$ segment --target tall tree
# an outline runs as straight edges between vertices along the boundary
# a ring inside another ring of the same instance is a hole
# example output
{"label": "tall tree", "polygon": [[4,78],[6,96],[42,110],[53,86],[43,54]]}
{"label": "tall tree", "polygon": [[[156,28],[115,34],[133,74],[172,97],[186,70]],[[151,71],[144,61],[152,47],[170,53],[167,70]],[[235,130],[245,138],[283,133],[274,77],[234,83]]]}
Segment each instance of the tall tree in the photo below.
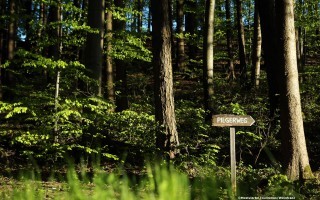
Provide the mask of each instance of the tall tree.
{"label": "tall tree", "polygon": [[279,69],[277,61],[278,61],[277,56],[278,56],[277,49],[278,51],[277,44],[277,40],[275,36],[277,34],[275,14],[275,0],[258,0],[258,6],[260,17],[261,24],[262,42],[262,46],[264,54],[264,64],[266,68],[267,74],[268,85],[270,118],[274,118],[279,102]]}
{"label": "tall tree", "polygon": [[14,56],[15,47],[17,36],[16,17],[16,11],[17,7],[16,0],[9,0],[9,12],[10,16],[8,30],[8,37],[7,52],[7,56],[9,60],[12,60]]}
{"label": "tall tree", "polygon": [[[0,22],[0,101],[2,100],[3,96],[3,88],[2,90],[3,85],[2,84],[3,78],[2,73],[3,75],[2,62],[3,64],[4,55],[3,57],[5,51],[4,48],[5,44],[4,46],[5,27],[5,23],[6,24],[4,19],[2,17],[0,20],[1,24]],[[0,8],[0,16],[4,16],[5,15],[6,7],[6,1],[1,1]]]}
{"label": "tall tree", "polygon": [[246,58],[245,41],[245,37],[243,21],[242,10],[242,0],[236,0],[237,16],[237,23],[238,37],[239,53],[240,67],[241,79],[244,81],[246,81],[247,75],[247,67]]}
{"label": "tall tree", "polygon": [[43,26],[44,28],[47,24],[47,18],[46,14],[47,12],[46,7],[44,2],[40,2],[39,9],[39,13],[38,22],[40,26],[39,30],[38,28],[38,32],[37,34],[38,38],[40,38],[43,32]]}
{"label": "tall tree", "polygon": [[[12,61],[13,60],[16,48],[17,36],[17,11],[18,9],[16,0],[8,0],[7,4],[8,6],[6,10],[5,8],[8,18],[5,25],[6,29],[7,29],[4,34],[6,35],[6,44],[2,44],[5,46],[5,50],[3,50],[3,52],[5,56],[4,60]],[[10,88],[15,85],[14,84],[15,78],[12,72],[8,70],[3,70],[3,82],[2,84],[8,86],[6,87]],[[10,90],[7,90],[3,91],[3,98],[6,99],[12,99],[13,97],[12,93]],[[6,3],[1,3],[4,4]]]}
{"label": "tall tree", "polygon": [[299,87],[298,73],[296,52],[294,18],[294,4],[293,0],[276,0],[277,22],[279,32],[278,43],[281,78],[280,91],[280,98],[281,130],[282,140],[281,140],[283,156],[283,166],[287,175],[290,180],[307,179],[313,177],[312,172],[310,167],[304,132]]}
{"label": "tall tree", "polygon": [[214,39],[213,41],[214,35],[214,18],[215,0],[206,0],[205,19],[204,35],[203,52],[203,76],[204,98],[204,106],[207,111],[213,112],[212,98],[214,93],[213,77],[214,63]]}
{"label": "tall tree", "polygon": [[[122,111],[128,109],[129,105],[128,106],[127,85],[127,64],[125,60],[117,59],[118,58],[114,59],[116,71],[115,81],[116,99],[116,111]],[[125,21],[121,19],[115,19],[113,22],[113,28],[115,33],[116,31],[116,35],[117,39],[121,40],[125,37],[126,21]],[[114,0],[114,4],[118,11],[123,12],[125,8],[125,4],[124,0]]]}
{"label": "tall tree", "polygon": [[86,65],[91,72],[92,77],[98,82],[97,90],[96,88],[95,94],[102,97],[102,62],[103,58],[104,24],[104,20],[105,14],[104,10],[105,6],[105,2],[102,0],[89,0],[88,3],[88,24],[93,30],[94,28],[99,33],[88,33],[87,38],[85,50],[85,61]]}
{"label": "tall tree", "polygon": [[261,50],[262,40],[261,35],[261,31],[260,20],[259,11],[257,3],[258,0],[255,0],[254,22],[254,36],[253,40],[252,57],[252,61],[251,80],[251,84],[256,87],[259,87],[260,71]]}
{"label": "tall tree", "polygon": [[177,56],[177,68],[181,71],[185,70],[185,51],[184,32],[184,0],[176,0],[176,5],[177,23]]}
{"label": "tall tree", "polygon": [[170,10],[169,0],[152,0],[152,6],[151,4],[153,18],[152,29],[153,64],[154,68],[155,92],[155,115],[156,121],[164,127],[164,132],[159,131],[157,134],[157,147],[164,151],[169,153],[170,158],[173,159],[178,152],[177,148],[179,144],[178,135],[176,124],[174,105],[173,86],[172,64],[171,49],[171,39],[170,14],[169,8]]}
{"label": "tall tree", "polygon": [[234,64],[232,48],[232,30],[233,30],[231,18],[230,0],[226,0],[225,2],[226,18],[227,27],[226,32],[227,45],[228,59],[228,71],[229,69],[228,78],[227,76],[228,80],[231,76],[232,79],[235,79],[236,78],[234,68]]}
{"label": "tall tree", "polygon": [[[62,47],[62,27],[61,23],[62,23],[61,1],[59,0],[58,1],[51,5],[50,5],[48,17],[48,21],[50,26],[49,30],[49,34],[51,38],[51,44],[48,49],[48,56],[53,59],[56,60],[60,59],[61,55]],[[59,120],[59,116],[57,115],[58,111],[59,100],[60,82],[60,77],[61,73],[59,69],[58,70],[56,76],[55,93],[54,100],[55,98],[54,108],[55,112],[54,131],[54,142],[58,143],[59,141],[59,126],[58,122]]]}
{"label": "tall tree", "polygon": [[115,100],[114,86],[113,69],[113,61],[111,55],[110,56],[112,49],[112,40],[113,34],[112,32],[113,28],[112,9],[112,1],[110,0],[106,0],[106,6],[108,9],[106,15],[106,66],[105,70],[106,82],[106,97],[112,102],[116,101]]}

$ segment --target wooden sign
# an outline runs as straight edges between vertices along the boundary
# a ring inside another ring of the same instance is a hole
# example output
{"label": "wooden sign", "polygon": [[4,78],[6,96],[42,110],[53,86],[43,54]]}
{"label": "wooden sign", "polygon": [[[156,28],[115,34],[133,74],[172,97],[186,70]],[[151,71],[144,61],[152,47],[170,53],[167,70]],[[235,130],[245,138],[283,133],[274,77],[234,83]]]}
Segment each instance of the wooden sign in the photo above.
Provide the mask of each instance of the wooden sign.
{"label": "wooden sign", "polygon": [[213,115],[212,118],[212,124],[213,126],[226,127],[230,127],[230,156],[231,176],[231,180],[232,190],[235,195],[236,193],[236,159],[235,138],[235,130],[234,126],[251,126],[253,125],[255,121],[251,116],[247,115],[235,115],[225,114],[222,114],[218,115]]}
{"label": "wooden sign", "polygon": [[233,126],[231,127],[238,126],[251,126],[253,125],[255,121],[251,116],[247,115],[235,115],[225,114],[222,114],[218,115],[213,115],[212,120],[212,125],[215,126],[226,127]]}

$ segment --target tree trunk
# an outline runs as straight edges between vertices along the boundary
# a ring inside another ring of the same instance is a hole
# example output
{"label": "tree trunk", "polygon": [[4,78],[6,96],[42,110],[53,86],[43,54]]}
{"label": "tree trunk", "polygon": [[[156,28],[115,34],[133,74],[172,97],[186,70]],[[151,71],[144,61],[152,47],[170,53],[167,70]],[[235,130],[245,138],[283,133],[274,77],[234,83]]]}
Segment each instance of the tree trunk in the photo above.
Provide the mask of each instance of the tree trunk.
{"label": "tree trunk", "polygon": [[62,72],[58,71],[56,77],[55,92],[54,101],[55,99],[54,104],[55,117],[54,126],[54,142],[57,143],[59,142],[59,125],[58,121],[59,122],[58,110],[59,100],[60,81],[60,77],[61,73]]}
{"label": "tree trunk", "polygon": [[[59,0],[58,0],[56,5],[51,5],[49,11],[49,24],[50,22],[52,26],[50,30],[50,36],[54,39],[56,39],[56,43],[49,47],[49,57],[52,57],[52,59],[56,60],[60,59],[62,52],[62,27],[61,23],[62,19],[61,5],[61,1]],[[54,100],[55,98],[54,107],[55,112],[54,131],[54,136],[53,138],[55,143],[59,143],[59,117],[57,114],[58,112],[59,98],[60,82],[61,72],[59,68],[56,76],[55,93]]]}
{"label": "tree trunk", "polygon": [[155,91],[155,117],[157,122],[164,128],[164,132],[160,131],[157,134],[156,142],[157,147],[163,151],[168,152],[171,159],[173,159],[179,151],[177,148],[179,144],[178,135],[176,124],[174,105],[173,86],[172,64],[171,51],[171,42],[170,11],[169,0],[152,0],[152,4],[151,7],[153,19],[152,29],[153,61],[154,69]]}
{"label": "tree trunk", "polygon": [[39,29],[38,28],[38,32],[37,35],[39,39],[42,35],[43,31],[43,27],[45,27],[47,23],[46,11],[46,7],[44,3],[42,1],[39,6],[39,14],[38,23],[41,25]]}
{"label": "tree trunk", "polygon": [[264,64],[267,72],[267,76],[269,93],[269,101],[270,119],[273,119],[276,113],[276,111],[279,105],[279,87],[278,89],[279,81],[279,65],[277,62],[277,40],[275,36],[277,35],[275,15],[275,8],[274,6],[275,0],[258,0],[258,6],[260,17],[261,22],[262,40],[262,46],[264,53]]}
{"label": "tree trunk", "polygon": [[293,0],[277,0],[276,3],[277,23],[279,30],[279,37],[278,44],[281,79],[280,90],[281,88],[280,99],[281,128],[282,142],[283,164],[286,174],[290,180],[307,179],[313,177],[312,172],[310,167],[304,132],[299,87],[295,40],[295,36]]}
{"label": "tree trunk", "polygon": [[226,32],[227,42],[228,60],[228,74],[227,79],[231,78],[234,79],[236,78],[234,68],[234,64],[232,48],[232,31],[233,27],[232,26],[231,15],[230,4],[230,0],[226,0],[225,3],[227,27]]}
{"label": "tree trunk", "polygon": [[[8,3],[8,7],[7,11],[9,19],[8,20],[8,25],[6,26],[7,30],[6,32],[7,38],[6,49],[5,56],[4,60],[12,61],[14,56],[16,44],[17,36],[17,7],[16,0],[9,0]],[[7,86],[9,88],[13,87],[15,84],[15,80],[14,76],[12,72],[4,69],[3,72],[4,79],[3,84]],[[9,90],[5,90],[3,95],[3,99],[9,100],[13,98],[13,93]]]}
{"label": "tree trunk", "polygon": [[106,15],[106,69],[105,73],[106,81],[106,96],[109,101],[114,102],[115,102],[114,84],[113,73],[113,63],[112,58],[110,54],[112,50],[112,40],[113,36],[112,31],[112,15],[111,4],[110,0],[107,0],[108,5],[107,3],[108,9]]}
{"label": "tree trunk", "polygon": [[261,33],[260,18],[258,9],[257,0],[255,0],[255,4],[254,21],[254,36],[253,40],[252,57],[252,61],[251,80],[252,86],[256,87],[257,88],[259,87],[260,71],[261,50],[262,41],[261,37]]}
{"label": "tree trunk", "polygon": [[92,78],[97,81],[98,85],[95,88],[95,95],[102,97],[102,62],[103,58],[104,24],[104,15],[105,17],[104,8],[104,1],[98,0],[90,0],[88,3],[88,24],[90,27],[99,31],[99,33],[88,33],[87,38],[85,50],[85,63],[88,69],[90,70]]}
{"label": "tree trunk", "polygon": [[7,51],[8,59],[12,61],[14,54],[16,39],[16,4],[15,0],[9,0],[9,9],[10,15],[8,31],[8,53]]}
{"label": "tree trunk", "polygon": [[[5,28],[5,24],[6,24],[5,20],[1,18],[0,21],[1,22],[0,29],[0,102],[3,98],[3,88],[2,90],[3,84],[2,86],[3,76],[2,77],[3,72],[2,65],[4,57],[3,55],[5,51],[4,50],[4,44]],[[0,7],[1,5],[0,12],[0,16],[4,16],[6,9],[6,1],[1,1]]]}
{"label": "tree trunk", "polygon": [[[115,75],[116,82],[115,87],[117,95],[116,96],[116,111],[119,112],[128,109],[129,105],[128,106],[127,77],[127,63],[123,60],[118,59],[114,59],[116,68],[116,77]],[[117,34],[118,39],[124,39],[124,34],[126,26],[126,22],[117,19],[113,21],[113,28],[114,30]],[[125,2],[122,0],[116,0],[114,1],[115,7],[122,9],[126,8],[125,7]]]}
{"label": "tree trunk", "polygon": [[247,78],[247,67],[246,58],[245,43],[245,39],[243,22],[242,17],[242,0],[236,0],[237,16],[237,21],[238,39],[239,51],[240,69],[240,74],[242,82],[246,82]]}
{"label": "tree trunk", "polygon": [[184,71],[186,66],[185,63],[185,51],[184,32],[184,0],[176,0],[177,24],[177,36],[178,34],[177,41],[177,67],[179,71]]}
{"label": "tree trunk", "polygon": [[213,61],[214,57],[214,46],[213,42],[214,32],[214,18],[215,0],[207,0],[206,2],[205,19],[204,39],[203,48],[203,54],[204,52],[203,59],[203,76],[204,98],[204,104],[205,110],[210,111],[210,113],[213,112],[213,104],[212,100],[214,92],[213,77],[213,69],[214,65]]}

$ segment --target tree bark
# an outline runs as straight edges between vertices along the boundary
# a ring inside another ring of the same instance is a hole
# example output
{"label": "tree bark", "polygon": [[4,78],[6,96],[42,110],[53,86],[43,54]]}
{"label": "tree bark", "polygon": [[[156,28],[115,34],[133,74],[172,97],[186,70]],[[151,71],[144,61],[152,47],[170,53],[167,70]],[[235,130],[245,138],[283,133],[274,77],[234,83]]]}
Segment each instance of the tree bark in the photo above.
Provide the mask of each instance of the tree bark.
{"label": "tree bark", "polygon": [[7,50],[8,48],[7,57],[8,55],[8,60],[12,60],[14,56],[15,47],[16,39],[16,5],[17,7],[15,0],[9,0],[9,9],[10,15],[8,31],[8,45]]}
{"label": "tree bark", "polygon": [[276,111],[279,106],[279,66],[277,57],[278,55],[277,50],[277,40],[275,36],[277,35],[275,15],[275,9],[274,5],[276,0],[258,0],[258,6],[260,17],[261,22],[262,40],[262,46],[264,54],[264,63],[267,73],[267,78],[268,84],[270,119],[273,119],[276,113]]}
{"label": "tree bark", "polygon": [[204,56],[203,54],[203,77],[204,99],[204,104],[205,110],[209,111],[210,113],[213,112],[213,105],[212,100],[214,92],[213,76],[214,62],[214,57],[213,59],[214,53],[214,39],[213,41],[214,33],[214,18],[215,0],[207,0],[206,2],[205,19],[204,38],[203,49]]}
{"label": "tree bark", "polygon": [[281,131],[282,139],[281,141],[283,157],[283,165],[286,174],[290,180],[307,179],[313,177],[312,172],[310,167],[304,132],[299,87],[298,73],[296,53],[294,17],[293,0],[276,0],[277,22],[279,33],[278,45],[279,51],[279,57],[281,78],[280,91],[280,98]]}
{"label": "tree bark", "polygon": [[225,2],[226,16],[226,21],[227,25],[226,32],[227,45],[228,59],[228,74],[227,79],[231,78],[234,79],[236,78],[234,68],[234,64],[232,48],[232,31],[233,27],[232,26],[231,15],[230,4],[230,0],[226,0]]}
{"label": "tree bark", "polygon": [[[3,72],[2,65],[4,57],[3,55],[5,51],[4,48],[4,41],[5,29],[5,25],[6,23],[4,19],[0,19],[1,24],[0,29],[0,102],[3,98],[3,88],[2,90],[3,84],[2,86],[3,78]],[[6,9],[6,1],[1,1],[0,7],[1,5],[0,12],[0,16],[4,16]]]}
{"label": "tree bark", "polygon": [[58,124],[59,120],[58,112],[59,100],[60,83],[60,79],[61,73],[62,72],[58,71],[56,77],[55,92],[54,101],[55,99],[54,104],[55,117],[54,124],[54,142],[57,143],[59,142],[59,122]]}
{"label": "tree bark", "polygon": [[246,82],[247,78],[247,67],[246,58],[245,41],[244,28],[243,24],[242,15],[242,0],[236,0],[237,16],[237,21],[238,39],[239,51],[240,69],[240,74],[242,82]]}
{"label": "tree bark", "polygon": [[38,32],[37,35],[39,39],[42,35],[43,31],[43,27],[47,25],[46,9],[46,7],[44,3],[42,1],[39,6],[39,14],[38,23],[41,25],[39,29],[38,28]]}
{"label": "tree bark", "polygon": [[105,15],[104,10],[105,6],[104,5],[104,1],[98,0],[90,0],[88,3],[88,25],[92,28],[98,30],[98,33],[88,33],[87,38],[85,50],[85,63],[88,69],[90,70],[92,78],[97,81],[97,85],[94,90],[94,93],[98,96],[102,97],[102,62],[103,58],[104,24],[104,17]]}
{"label": "tree bark", "polygon": [[260,77],[260,70],[261,50],[262,41],[261,36],[261,32],[260,19],[258,7],[257,2],[257,0],[255,0],[254,22],[254,36],[253,40],[252,57],[252,63],[251,80],[252,86],[256,87],[257,88],[259,87]]}
{"label": "tree bark", "polygon": [[153,61],[154,69],[155,91],[155,117],[157,122],[164,128],[164,132],[160,131],[157,133],[156,144],[158,148],[165,152],[169,153],[169,157],[172,159],[179,153],[178,148],[179,143],[176,125],[175,112],[174,107],[173,84],[172,66],[171,49],[172,44],[171,44],[170,9],[169,0],[152,0],[152,4],[151,7],[153,19],[152,30]]}
{"label": "tree bark", "polygon": [[106,96],[109,101],[114,102],[115,102],[114,84],[113,71],[114,71],[113,68],[112,58],[110,54],[112,50],[112,41],[113,35],[112,30],[113,32],[112,21],[113,23],[112,15],[111,4],[110,0],[107,0],[107,5],[108,9],[106,15],[106,69],[105,73],[106,79]]}
{"label": "tree bark", "polygon": [[177,41],[177,67],[179,71],[184,71],[186,66],[185,63],[185,51],[184,32],[184,0],[176,0],[177,24],[177,36],[178,34]]}
{"label": "tree bark", "polygon": [[[17,4],[16,0],[9,0],[8,3],[7,13],[9,18],[7,21],[7,27],[6,25],[7,30],[5,34],[7,36],[5,56],[4,60],[8,61],[12,61],[13,60],[16,46],[17,34]],[[3,84],[7,86],[9,88],[13,87],[15,84],[15,78],[12,72],[8,70],[4,69],[3,70]],[[3,99],[8,100],[12,100],[13,96],[12,92],[10,90],[7,90],[3,91]]]}

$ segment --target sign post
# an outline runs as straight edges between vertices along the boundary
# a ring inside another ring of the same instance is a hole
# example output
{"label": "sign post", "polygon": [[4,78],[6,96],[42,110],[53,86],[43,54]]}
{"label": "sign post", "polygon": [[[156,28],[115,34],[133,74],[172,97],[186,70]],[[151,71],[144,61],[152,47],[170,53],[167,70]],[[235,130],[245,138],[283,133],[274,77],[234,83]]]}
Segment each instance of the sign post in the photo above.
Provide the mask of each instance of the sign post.
{"label": "sign post", "polygon": [[231,178],[232,190],[234,193],[235,195],[236,191],[236,156],[235,139],[235,129],[234,127],[230,127],[230,158],[231,174]]}
{"label": "sign post", "polygon": [[247,115],[237,115],[221,114],[219,115],[213,115],[212,120],[212,124],[213,126],[226,127],[230,127],[230,156],[231,174],[231,178],[232,190],[235,195],[236,191],[236,159],[235,138],[235,126],[251,126],[255,121],[251,116]]}

